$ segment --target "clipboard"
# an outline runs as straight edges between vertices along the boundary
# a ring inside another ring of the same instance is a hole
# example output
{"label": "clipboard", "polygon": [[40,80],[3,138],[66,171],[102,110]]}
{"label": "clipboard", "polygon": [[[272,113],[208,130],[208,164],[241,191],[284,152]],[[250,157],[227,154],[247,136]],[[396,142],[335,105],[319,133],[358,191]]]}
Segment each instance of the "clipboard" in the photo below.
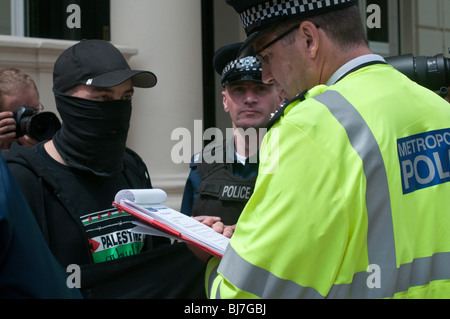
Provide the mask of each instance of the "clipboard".
{"label": "clipboard", "polygon": [[154,203],[164,200],[164,191],[155,189],[139,190],[139,194],[129,194],[134,190],[127,190],[127,196],[124,197],[117,195],[112,205],[120,211],[130,214],[138,219],[142,227],[148,227],[159,231],[169,237],[184,241],[202,249],[212,255],[221,258],[228,244],[229,239],[221,234],[217,233],[209,227],[201,223],[196,220],[159,203]]}

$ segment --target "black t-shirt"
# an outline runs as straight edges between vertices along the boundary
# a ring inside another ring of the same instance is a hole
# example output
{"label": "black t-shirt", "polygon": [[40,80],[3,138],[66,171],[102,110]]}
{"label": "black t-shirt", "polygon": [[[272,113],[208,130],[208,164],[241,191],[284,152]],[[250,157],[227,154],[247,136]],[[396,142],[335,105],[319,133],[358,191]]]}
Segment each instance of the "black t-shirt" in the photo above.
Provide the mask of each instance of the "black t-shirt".
{"label": "black t-shirt", "polygon": [[[145,236],[141,234],[134,234],[128,231],[135,226],[131,223],[136,219],[125,213],[121,213],[116,209],[112,207],[112,202],[117,192],[122,189],[130,188],[130,184],[121,172],[110,177],[101,177],[76,169],[68,167],[57,162],[49,156],[42,145],[38,150],[39,155],[45,163],[45,165],[51,169],[53,177],[65,192],[67,194],[77,194],[69,199],[75,215],[76,222],[81,222],[83,226],[84,234],[87,238],[92,256],[94,262],[102,262],[136,254],[140,252],[143,246]],[[70,243],[73,239],[67,238],[66,246],[71,247]]]}
{"label": "black t-shirt", "polygon": [[204,273],[205,265],[198,260],[184,244],[171,244],[166,238],[148,236],[134,235],[127,231],[134,226],[129,222],[135,218],[127,214],[119,214],[112,206],[115,195],[120,189],[137,188],[151,188],[151,183],[142,160],[133,152],[128,149],[124,161],[124,171],[112,177],[99,177],[62,165],[51,158],[44,149],[44,142],[33,147],[16,146],[3,155],[31,208],[52,252],[64,268],[72,264],[81,266],[81,291],[86,298],[204,298]]}
{"label": "black t-shirt", "polygon": [[[44,148],[44,142],[32,149],[22,150],[26,152],[25,156],[33,167],[8,163],[11,169],[33,211],[46,239],[53,253],[64,267],[74,263],[80,265],[95,262],[103,262],[139,253],[144,249],[152,249],[152,241],[150,236],[146,239],[144,235],[130,233],[128,230],[133,227],[132,222],[135,218],[127,214],[118,212],[112,205],[115,195],[119,190],[127,188],[143,188],[148,187],[144,176],[136,178],[132,181],[122,172],[110,177],[99,177],[83,171],[60,164],[48,155]],[[37,176],[35,171],[39,172],[43,177]]]}

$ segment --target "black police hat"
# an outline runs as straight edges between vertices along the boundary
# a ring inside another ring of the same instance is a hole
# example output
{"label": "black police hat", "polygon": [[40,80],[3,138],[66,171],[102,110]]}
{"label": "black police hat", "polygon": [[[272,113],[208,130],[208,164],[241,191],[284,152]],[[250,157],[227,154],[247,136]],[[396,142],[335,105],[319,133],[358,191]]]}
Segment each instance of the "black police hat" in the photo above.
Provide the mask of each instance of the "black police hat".
{"label": "black police hat", "polygon": [[241,56],[248,55],[252,50],[252,44],[272,27],[282,22],[295,18],[304,18],[348,7],[356,4],[357,0],[226,0],[227,4],[231,5],[239,15],[243,26],[248,38],[244,43],[240,51]]}
{"label": "black police hat", "polygon": [[224,86],[231,83],[248,80],[262,83],[262,67],[260,62],[255,57],[251,56],[240,58],[238,56],[239,51],[243,43],[244,42],[227,45],[221,48],[214,53],[213,64],[214,68],[218,74],[222,76],[222,85]]}
{"label": "black police hat", "polygon": [[148,88],[156,85],[157,79],[153,73],[148,71],[135,70],[131,70],[127,62],[121,52],[113,45],[109,42],[101,40],[83,40],[65,50],[56,61],[54,66],[53,79],[54,89],[61,92],[65,92],[76,85],[82,84],[99,87],[112,87],[118,85],[131,78],[134,87]]}

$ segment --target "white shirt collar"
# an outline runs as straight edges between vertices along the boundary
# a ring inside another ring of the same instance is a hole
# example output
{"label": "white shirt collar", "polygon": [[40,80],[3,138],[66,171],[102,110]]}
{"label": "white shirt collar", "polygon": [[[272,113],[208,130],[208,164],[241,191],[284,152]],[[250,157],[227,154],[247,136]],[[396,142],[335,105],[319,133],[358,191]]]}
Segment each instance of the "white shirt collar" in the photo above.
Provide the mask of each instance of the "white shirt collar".
{"label": "white shirt collar", "polygon": [[344,75],[353,69],[359,66],[360,65],[370,62],[377,61],[382,62],[386,62],[384,58],[379,55],[373,54],[367,54],[369,55],[364,55],[356,58],[348,62],[338,69],[330,78],[325,85],[329,86],[333,85]]}

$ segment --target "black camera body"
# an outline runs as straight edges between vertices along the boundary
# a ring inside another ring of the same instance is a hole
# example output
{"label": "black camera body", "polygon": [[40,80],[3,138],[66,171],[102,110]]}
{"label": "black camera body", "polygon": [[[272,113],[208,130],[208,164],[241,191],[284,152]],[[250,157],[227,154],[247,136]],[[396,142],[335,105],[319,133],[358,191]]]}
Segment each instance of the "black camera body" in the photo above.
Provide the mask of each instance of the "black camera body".
{"label": "black camera body", "polygon": [[29,136],[38,142],[46,140],[50,140],[57,131],[61,128],[61,124],[59,120],[55,114],[51,112],[42,112],[38,113],[30,107],[22,105],[13,111],[13,117],[16,122],[16,137],[20,137],[25,135]]}
{"label": "black camera body", "polygon": [[441,96],[445,96],[447,93],[450,86],[450,59],[446,58],[441,54],[436,55],[432,57],[420,56],[415,57],[411,54],[391,57],[386,58],[386,62],[415,82],[422,86],[434,91],[439,91]]}

